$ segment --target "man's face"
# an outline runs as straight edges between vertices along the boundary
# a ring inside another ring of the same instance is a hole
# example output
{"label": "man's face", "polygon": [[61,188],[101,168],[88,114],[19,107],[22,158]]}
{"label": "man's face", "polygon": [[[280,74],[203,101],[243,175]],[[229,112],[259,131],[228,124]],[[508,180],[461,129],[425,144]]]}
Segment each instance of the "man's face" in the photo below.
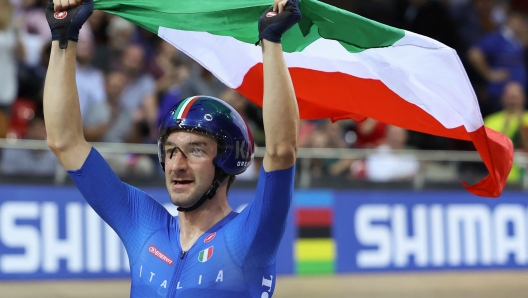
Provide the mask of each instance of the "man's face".
{"label": "man's face", "polygon": [[189,207],[193,205],[207,192],[211,185],[214,178],[215,168],[213,161],[217,154],[217,143],[210,137],[196,133],[192,133],[184,131],[179,131],[171,134],[168,138],[165,144],[165,172],[166,184],[171,200],[175,205],[183,207]]}

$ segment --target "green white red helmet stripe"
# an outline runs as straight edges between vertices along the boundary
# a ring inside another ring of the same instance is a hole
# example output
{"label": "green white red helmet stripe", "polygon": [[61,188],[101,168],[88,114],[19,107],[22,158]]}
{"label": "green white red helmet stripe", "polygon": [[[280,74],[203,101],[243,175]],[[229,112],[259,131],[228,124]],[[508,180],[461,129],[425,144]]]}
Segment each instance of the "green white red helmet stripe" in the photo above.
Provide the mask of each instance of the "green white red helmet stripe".
{"label": "green white red helmet stripe", "polygon": [[180,104],[175,113],[175,118],[173,119],[182,119],[186,117],[189,111],[193,104],[199,97],[200,96],[195,96],[186,99]]}

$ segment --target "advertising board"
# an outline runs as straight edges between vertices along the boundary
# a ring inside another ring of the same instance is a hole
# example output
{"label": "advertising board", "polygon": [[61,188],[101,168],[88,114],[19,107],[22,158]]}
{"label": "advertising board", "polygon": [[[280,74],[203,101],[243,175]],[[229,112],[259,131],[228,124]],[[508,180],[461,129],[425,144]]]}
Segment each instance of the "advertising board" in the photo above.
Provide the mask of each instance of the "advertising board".
{"label": "advertising board", "polygon": [[[278,251],[277,274],[309,274],[439,270],[523,269],[528,268],[528,196],[521,192],[506,192],[498,199],[486,199],[472,196],[463,191],[368,191],[296,190],[283,241]],[[106,278],[124,278],[129,276],[129,267],[126,252],[116,233],[99,218],[74,187],[0,185],[0,280]],[[229,195],[229,203],[235,211],[241,211],[254,195],[254,190],[231,189]],[[173,215],[177,210],[171,203],[164,188],[144,188],[146,192],[163,204]]]}

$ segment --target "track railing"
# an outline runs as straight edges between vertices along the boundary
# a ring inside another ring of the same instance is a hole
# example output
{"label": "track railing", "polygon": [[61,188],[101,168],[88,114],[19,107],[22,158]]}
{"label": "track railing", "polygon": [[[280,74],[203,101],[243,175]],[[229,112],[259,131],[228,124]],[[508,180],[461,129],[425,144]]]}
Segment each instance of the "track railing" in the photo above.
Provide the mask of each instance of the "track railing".
{"label": "track railing", "polygon": [[[312,178],[310,172],[310,160],[315,159],[347,159],[354,160],[363,159],[374,153],[380,152],[376,149],[329,148],[300,148],[297,155],[300,168],[300,187],[309,187]],[[403,149],[401,150],[391,150],[395,154],[400,154],[413,155],[419,162],[481,162],[482,160],[476,151],[425,150],[413,150]],[[157,146],[153,144],[104,143],[93,142],[92,144],[100,153],[142,154],[157,155]],[[25,150],[49,150],[46,141],[38,140],[14,139],[0,139],[0,149],[5,148],[9,148]],[[522,181],[522,188],[528,191],[528,154],[524,152],[518,151],[515,155],[514,161],[517,166],[523,169],[524,173]],[[56,172],[55,182],[59,183],[63,183],[66,177],[66,173],[59,168]],[[420,175],[416,175],[413,182],[415,188],[419,189],[423,187],[423,180]],[[256,149],[255,157],[259,158],[264,156],[264,148],[260,147]]]}

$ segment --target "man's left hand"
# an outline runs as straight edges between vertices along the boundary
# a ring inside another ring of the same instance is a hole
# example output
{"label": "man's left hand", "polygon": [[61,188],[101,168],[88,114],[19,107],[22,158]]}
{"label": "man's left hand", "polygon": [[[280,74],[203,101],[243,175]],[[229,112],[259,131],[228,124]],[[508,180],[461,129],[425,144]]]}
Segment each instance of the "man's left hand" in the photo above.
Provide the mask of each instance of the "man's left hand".
{"label": "man's left hand", "polygon": [[281,38],[284,33],[294,25],[301,20],[302,16],[299,6],[298,0],[275,0],[274,5],[263,13],[259,20],[259,41],[262,39],[277,43],[281,43]]}

